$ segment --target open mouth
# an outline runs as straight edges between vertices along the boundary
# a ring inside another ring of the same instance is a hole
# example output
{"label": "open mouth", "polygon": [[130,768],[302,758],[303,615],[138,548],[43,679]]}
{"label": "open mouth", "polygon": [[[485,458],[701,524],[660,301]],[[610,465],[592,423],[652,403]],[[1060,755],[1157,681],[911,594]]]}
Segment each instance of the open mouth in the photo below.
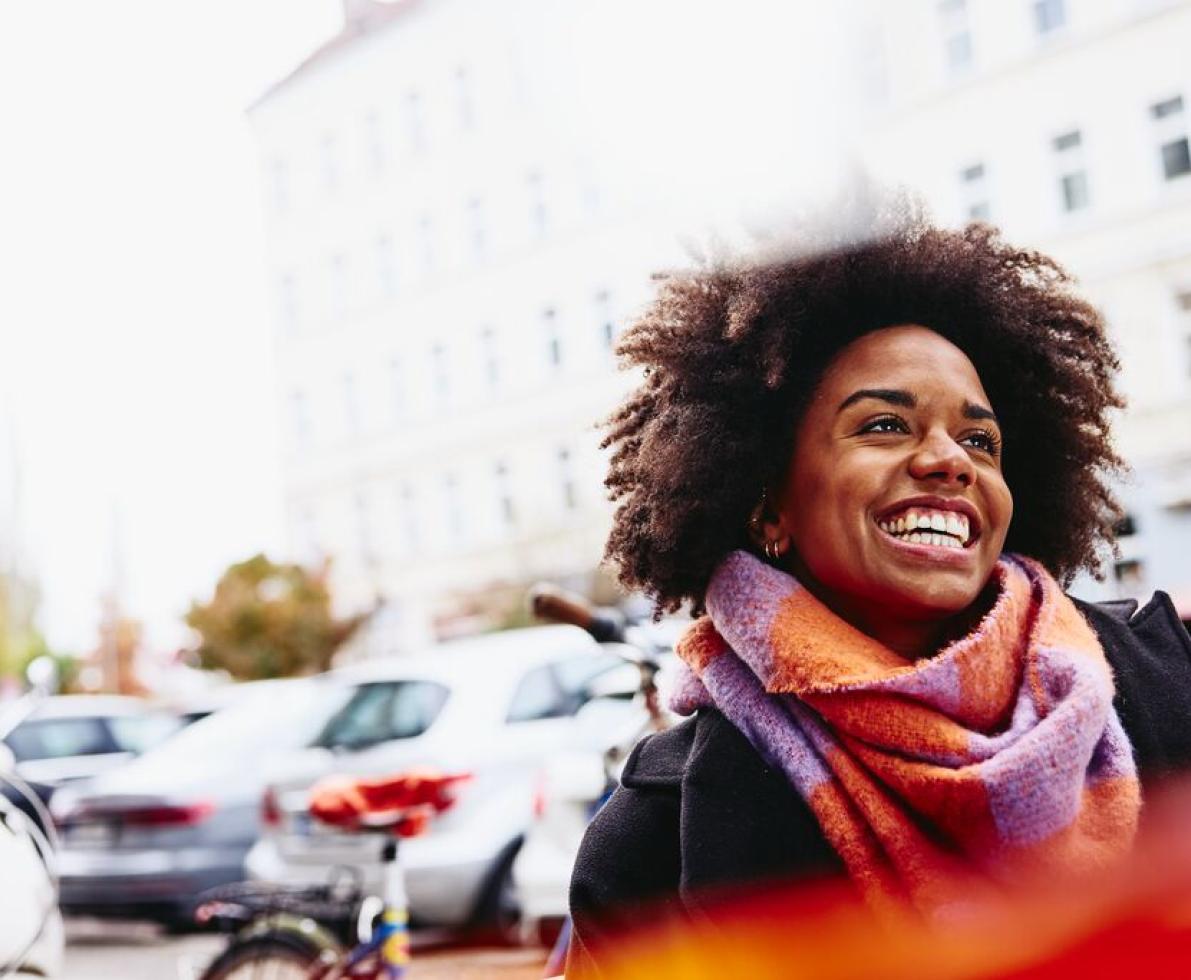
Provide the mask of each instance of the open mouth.
{"label": "open mouth", "polygon": [[900,542],[960,550],[970,547],[979,538],[979,532],[967,514],[951,510],[915,506],[900,510],[877,521],[878,528]]}

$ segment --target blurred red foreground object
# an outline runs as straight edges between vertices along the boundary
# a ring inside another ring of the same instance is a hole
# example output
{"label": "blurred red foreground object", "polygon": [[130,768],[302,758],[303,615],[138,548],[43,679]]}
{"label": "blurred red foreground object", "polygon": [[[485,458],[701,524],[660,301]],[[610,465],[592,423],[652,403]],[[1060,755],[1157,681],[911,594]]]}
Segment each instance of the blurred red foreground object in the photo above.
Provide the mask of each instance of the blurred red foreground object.
{"label": "blurred red foreground object", "polygon": [[[1191,833],[1191,782],[1157,793],[1147,804],[1147,823],[1131,858],[1119,866],[1068,878],[1058,874],[995,901],[981,901],[929,922],[912,915],[877,915],[856,900],[853,890],[837,883],[764,891],[706,904],[707,922],[679,924],[663,922],[607,940],[600,957],[600,980],[717,980],[727,977],[755,980],[856,980],[1116,980],[1191,976]],[[589,974],[573,969],[567,980],[588,980]]]}
{"label": "blurred red foreground object", "polygon": [[434,770],[413,770],[386,777],[360,778],[333,776],[322,779],[312,788],[309,811],[317,820],[346,830],[372,827],[389,829],[401,836],[414,836],[422,832],[432,816],[449,808],[454,802],[454,786],[472,777],[466,773],[445,774]]}

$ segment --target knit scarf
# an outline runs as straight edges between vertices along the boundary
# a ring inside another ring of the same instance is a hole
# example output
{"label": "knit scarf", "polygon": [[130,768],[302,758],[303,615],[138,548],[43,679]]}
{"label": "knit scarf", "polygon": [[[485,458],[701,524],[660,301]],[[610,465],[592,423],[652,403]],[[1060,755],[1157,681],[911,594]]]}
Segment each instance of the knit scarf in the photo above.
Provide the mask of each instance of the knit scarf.
{"label": "knit scarf", "polygon": [[995,565],[996,600],[977,627],[927,660],[910,661],[844,622],[789,575],[738,550],[715,571],[705,600],[709,615],[694,622],[677,647],[687,667],[672,696],[674,710],[686,715],[701,707],[715,707],[746,736],[768,765],[782,772],[810,807],[853,880],[872,904],[940,914],[972,899],[974,888],[996,890],[1036,873],[1093,871],[1127,852],[1136,830],[1141,795],[1130,744],[1112,705],[1114,690],[1110,669],[1094,633],[1051,576],[1035,561],[1007,554]]}

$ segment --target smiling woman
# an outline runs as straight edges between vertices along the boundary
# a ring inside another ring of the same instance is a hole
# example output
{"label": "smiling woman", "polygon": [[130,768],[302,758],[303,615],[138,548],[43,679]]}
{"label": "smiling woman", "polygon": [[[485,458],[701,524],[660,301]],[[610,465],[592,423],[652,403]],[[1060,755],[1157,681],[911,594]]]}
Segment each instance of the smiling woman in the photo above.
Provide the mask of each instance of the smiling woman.
{"label": "smiling woman", "polygon": [[678,647],[688,669],[673,706],[692,719],[639,745],[623,771],[622,785],[593,822],[575,866],[571,898],[575,926],[568,976],[597,969],[606,938],[655,917],[715,918],[717,905],[707,897],[728,886],[829,875],[846,879],[875,906],[903,905],[929,916],[1046,872],[1102,867],[1131,850],[1144,788],[1166,772],[1191,766],[1191,645],[1163,593],[1139,613],[1083,604],[1060,587],[1082,568],[1096,572],[1120,513],[1108,483],[1121,464],[1110,442],[1109,411],[1122,405],[1112,386],[1117,363],[1100,318],[1051,259],[1007,245],[986,225],[951,233],[908,218],[896,231],[850,249],[673,275],[619,345],[623,358],[645,370],[644,382],[609,422],[610,491],[620,502],[607,550],[626,585],[649,592],[663,611],[689,603],[697,618]]}

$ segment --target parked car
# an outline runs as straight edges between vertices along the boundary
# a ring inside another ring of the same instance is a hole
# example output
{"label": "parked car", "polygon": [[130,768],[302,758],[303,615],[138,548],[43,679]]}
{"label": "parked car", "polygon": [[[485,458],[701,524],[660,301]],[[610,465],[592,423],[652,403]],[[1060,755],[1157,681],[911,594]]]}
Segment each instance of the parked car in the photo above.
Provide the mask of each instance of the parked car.
{"label": "parked car", "polygon": [[64,948],[64,935],[53,873],[53,830],[26,815],[40,811],[37,802],[23,798],[24,788],[13,787],[13,759],[8,748],[0,743],[0,784],[13,789],[17,797],[25,801],[23,808],[0,796],[0,867],[4,868],[5,886],[0,892],[0,968],[0,975],[23,977],[55,977],[60,975]]}
{"label": "parked car", "polygon": [[[549,755],[537,774],[533,804],[533,820],[512,868],[514,893],[521,912],[520,938],[523,942],[551,944],[569,910],[568,894],[572,867],[588,823],[619,778],[619,771],[636,741],[654,729],[641,695],[641,673],[634,664],[622,661],[619,667],[606,673],[591,687],[592,699],[576,714],[576,739]],[[662,666],[656,679],[660,704],[665,707],[680,663],[671,648],[687,624],[674,619],[629,628],[633,646],[647,648]],[[608,651],[618,650],[621,644],[606,644]]]}
{"label": "parked car", "polygon": [[88,778],[123,764],[178,731],[184,724],[174,712],[140,698],[112,695],[74,695],[42,696],[30,695],[9,705],[0,721],[1,738],[14,755],[17,775],[37,787],[44,800],[54,788],[76,780]]}
{"label": "parked car", "polygon": [[173,925],[190,922],[193,899],[201,890],[243,879],[243,858],[259,833],[261,793],[269,766],[278,755],[305,746],[352,691],[331,675],[314,678],[257,682],[246,686],[236,703],[187,727],[165,743],[119,769],[101,775],[76,790],[66,787],[56,794],[51,807],[62,838],[59,859],[61,906],[68,913],[147,918]]}
{"label": "parked car", "polygon": [[312,823],[307,811],[309,788],[317,778],[333,773],[363,776],[425,766],[471,773],[473,778],[459,789],[457,805],[433,821],[426,834],[402,842],[401,853],[413,922],[454,928],[480,924],[496,926],[511,939],[518,914],[511,886],[511,865],[531,819],[533,779],[546,756],[574,740],[574,720],[600,676],[623,665],[619,658],[605,654],[587,634],[572,626],[550,626],[500,633],[449,643],[426,653],[362,664],[349,672],[357,690],[314,741],[268,789],[269,819],[262,837],[250,852],[245,866],[254,878],[292,883],[322,883],[337,866],[357,869],[367,889],[380,887],[379,844],[373,837],[345,835]]}

